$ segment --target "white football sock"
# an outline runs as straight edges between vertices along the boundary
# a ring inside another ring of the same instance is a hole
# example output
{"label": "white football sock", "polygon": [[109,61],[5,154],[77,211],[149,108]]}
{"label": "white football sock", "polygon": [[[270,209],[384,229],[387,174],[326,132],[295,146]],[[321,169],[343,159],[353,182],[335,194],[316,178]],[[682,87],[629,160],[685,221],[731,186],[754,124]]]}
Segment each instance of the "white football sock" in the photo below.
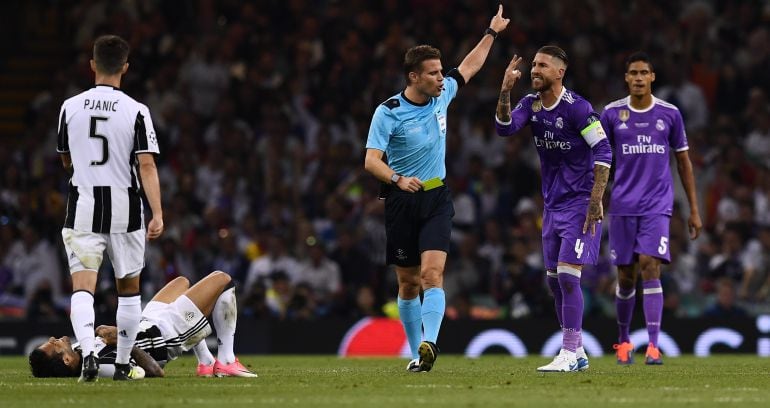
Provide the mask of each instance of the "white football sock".
{"label": "white football sock", "polygon": [[237,306],[234,286],[224,290],[218,298],[212,312],[212,318],[217,337],[218,345],[218,350],[217,359],[224,364],[229,364],[235,361],[234,349],[234,337],[237,321]]}
{"label": "white football sock", "polygon": [[79,290],[72,294],[71,298],[70,317],[73,330],[82,351],[82,355],[86,356],[94,351],[95,338],[94,325],[95,316],[94,307],[94,296],[89,291]]}
{"label": "white football sock", "polygon": [[199,364],[202,364],[207,366],[214,365],[215,359],[208,347],[205,339],[203,339],[193,347],[194,354],[195,354]]}
{"label": "white football sock", "polygon": [[116,319],[118,335],[117,338],[117,352],[115,364],[128,364],[130,360],[130,354],[135,342],[141,316],[141,298],[138,294],[134,296],[119,296]]}

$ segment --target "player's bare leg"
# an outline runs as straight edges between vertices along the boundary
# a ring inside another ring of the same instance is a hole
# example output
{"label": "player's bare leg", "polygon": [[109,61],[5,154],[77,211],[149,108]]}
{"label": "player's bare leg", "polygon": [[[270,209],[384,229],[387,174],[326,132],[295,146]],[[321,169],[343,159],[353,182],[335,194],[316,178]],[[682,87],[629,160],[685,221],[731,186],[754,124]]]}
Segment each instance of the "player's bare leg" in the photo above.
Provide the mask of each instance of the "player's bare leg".
{"label": "player's bare leg", "polygon": [[[159,291],[155,295],[151,300],[152,301],[168,304],[170,304],[190,288],[190,281],[185,277],[180,276],[168,283]],[[208,347],[204,338],[193,347],[193,351],[198,361],[198,365],[196,371],[196,375],[203,377],[214,377],[214,367],[215,359]]]}
{"label": "player's bare leg", "polygon": [[224,289],[231,281],[230,275],[220,271],[215,271],[205,277],[184,292],[184,295],[188,297],[205,316],[210,316],[214,307],[216,301]]}
{"label": "player's bare leg", "polygon": [[213,374],[218,377],[232,376],[243,377],[258,377],[241,364],[234,354],[234,336],[237,324],[237,306],[234,287],[230,275],[221,271],[214,271],[191,287],[185,294],[206,316],[210,316],[217,334],[218,346],[218,357],[214,364]]}
{"label": "player's bare leg", "polygon": [[168,283],[155,294],[155,296],[150,300],[153,301],[170,304],[190,288],[190,283],[188,279],[180,276]]}

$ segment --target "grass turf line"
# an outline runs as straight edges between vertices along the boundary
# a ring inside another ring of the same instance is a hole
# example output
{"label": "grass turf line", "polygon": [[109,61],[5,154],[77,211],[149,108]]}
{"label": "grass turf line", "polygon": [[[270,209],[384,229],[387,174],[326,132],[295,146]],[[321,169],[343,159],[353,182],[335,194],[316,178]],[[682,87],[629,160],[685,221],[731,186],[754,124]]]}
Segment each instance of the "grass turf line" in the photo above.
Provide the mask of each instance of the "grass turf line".
{"label": "grass turf line", "polygon": [[94,384],[78,384],[75,379],[38,379],[31,377],[25,357],[0,357],[0,404],[3,408],[20,407],[194,407],[215,406],[219,408],[264,406],[391,407],[421,406],[460,407],[517,406],[550,407],[652,406],[657,407],[705,406],[770,407],[770,360],[746,355],[722,355],[705,358],[685,357],[664,359],[664,365],[651,367],[638,363],[629,367],[616,366],[614,356],[591,359],[591,369],[583,373],[536,373],[535,368],[549,361],[539,357],[517,358],[501,355],[484,356],[480,360],[442,354],[431,373],[409,373],[405,371],[406,359],[342,359],[332,356],[241,356],[241,361],[259,374],[259,378],[198,378],[194,376],[196,361],[191,356],[169,363],[166,378],[127,383],[103,379]]}

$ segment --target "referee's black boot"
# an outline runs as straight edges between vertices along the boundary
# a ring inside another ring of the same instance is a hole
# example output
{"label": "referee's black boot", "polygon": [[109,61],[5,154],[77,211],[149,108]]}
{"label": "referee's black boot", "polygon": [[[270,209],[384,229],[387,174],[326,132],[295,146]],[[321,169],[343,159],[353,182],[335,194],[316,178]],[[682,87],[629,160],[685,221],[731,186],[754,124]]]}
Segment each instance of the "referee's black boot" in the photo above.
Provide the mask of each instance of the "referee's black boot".
{"label": "referee's black boot", "polygon": [[80,379],[79,377],[78,382],[93,382],[97,381],[98,377],[99,366],[98,361],[96,357],[92,351],[88,356],[83,357],[83,364]]}
{"label": "referee's black boot", "polygon": [[439,350],[435,343],[427,341],[424,341],[419,344],[418,353],[420,357],[419,366],[419,371],[426,372],[431,370],[438,356]]}

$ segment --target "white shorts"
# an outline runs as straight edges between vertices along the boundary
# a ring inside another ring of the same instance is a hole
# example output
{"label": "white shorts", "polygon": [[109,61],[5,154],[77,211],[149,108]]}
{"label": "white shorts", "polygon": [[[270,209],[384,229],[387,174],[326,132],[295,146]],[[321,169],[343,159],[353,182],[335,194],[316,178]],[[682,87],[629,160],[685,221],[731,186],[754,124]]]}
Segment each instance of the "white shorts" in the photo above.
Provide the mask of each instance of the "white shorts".
{"label": "white shorts", "polygon": [[145,233],[144,229],[126,233],[113,233],[109,234],[75,230],[70,228],[62,228],[62,235],[71,274],[79,271],[88,270],[98,271],[103,259],[103,254],[106,249],[112,263],[116,279],[132,278],[139,275],[145,264]]}
{"label": "white shorts", "polygon": [[165,340],[170,359],[175,358],[183,352],[188,350],[212,333],[212,329],[206,317],[187,296],[182,295],[170,304],[154,301],[148,302],[142,313],[142,321],[140,325],[140,330],[144,329],[143,325],[149,324],[157,326]]}

